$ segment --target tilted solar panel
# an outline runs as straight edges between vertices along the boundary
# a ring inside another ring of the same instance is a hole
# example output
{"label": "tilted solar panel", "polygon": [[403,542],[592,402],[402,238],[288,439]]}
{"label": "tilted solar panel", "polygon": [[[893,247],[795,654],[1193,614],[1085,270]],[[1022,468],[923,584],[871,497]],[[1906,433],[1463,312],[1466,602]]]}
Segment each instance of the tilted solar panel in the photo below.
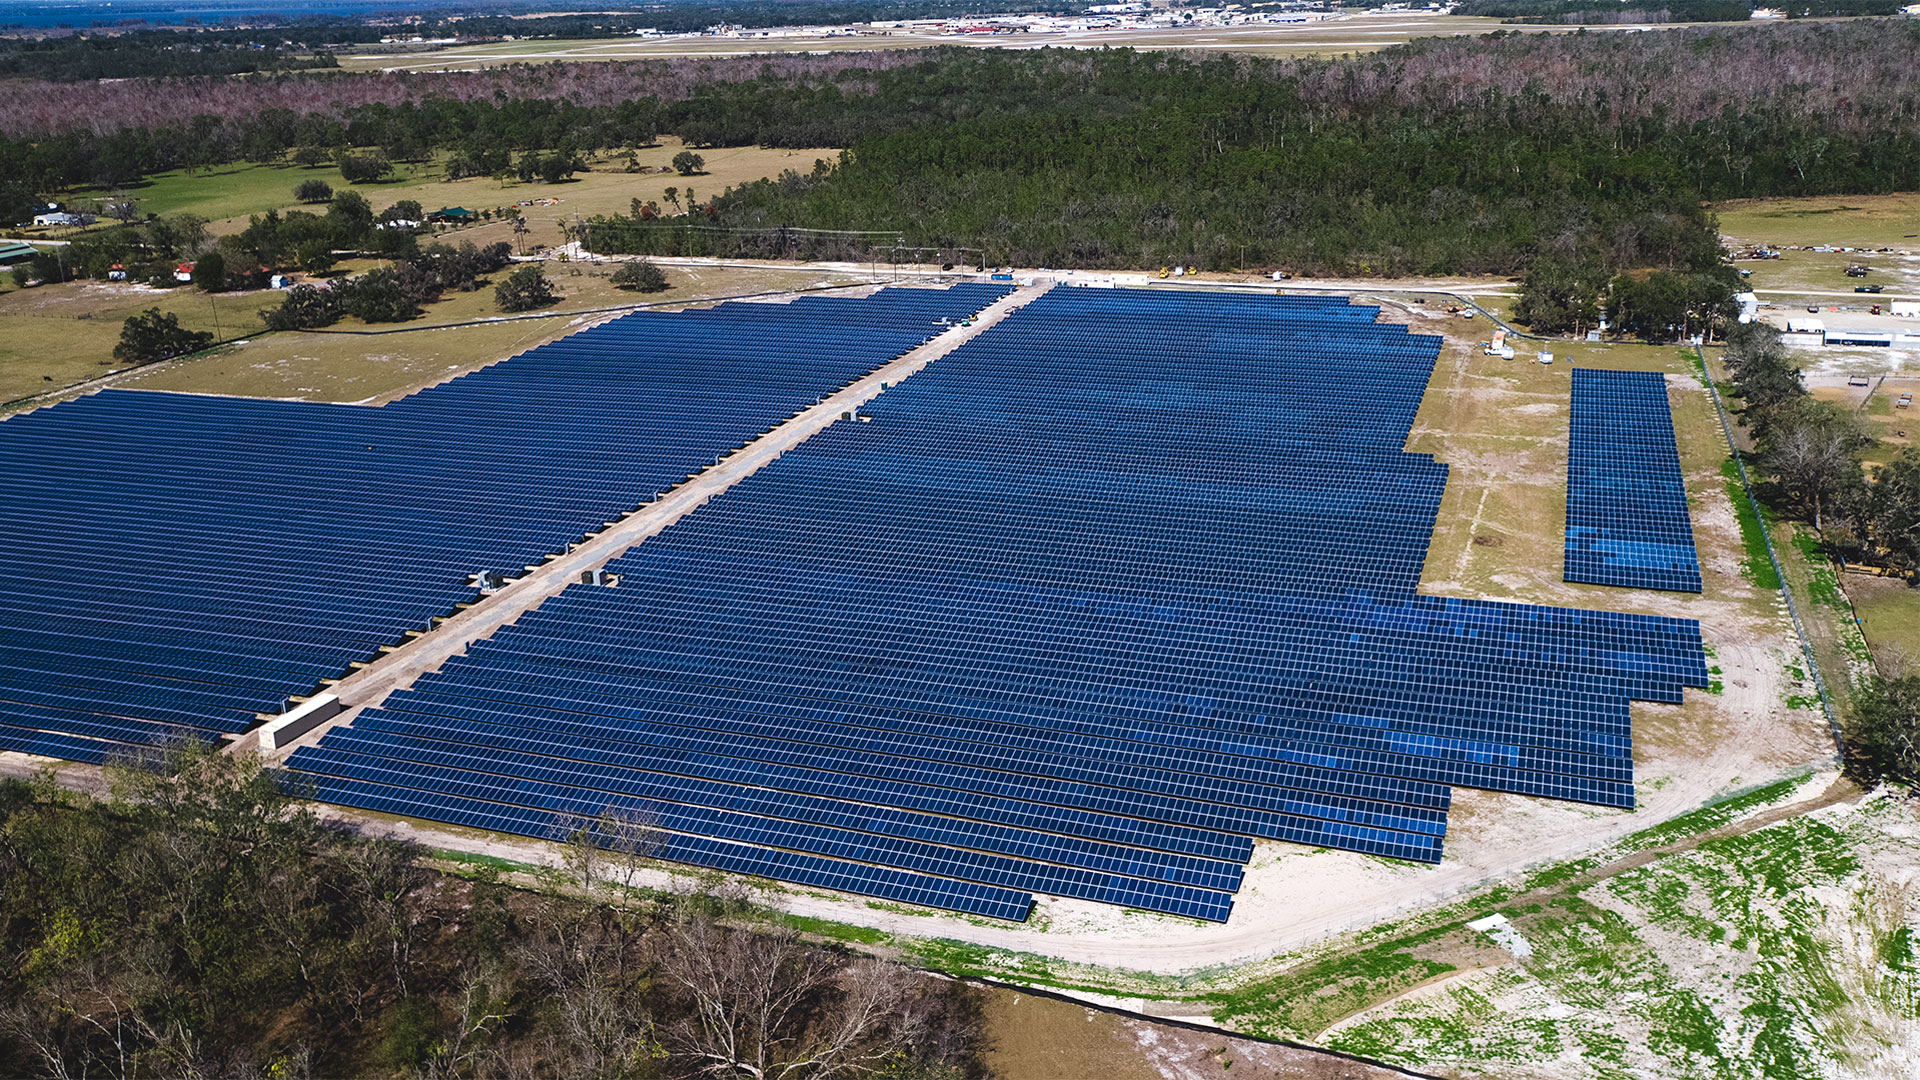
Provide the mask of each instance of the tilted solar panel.
{"label": "tilted solar panel", "polygon": [[1416,592],[1446,467],[1403,449],[1438,343],[1374,321],[1376,311],[1326,299],[1055,290],[759,472],[618,561],[619,588],[573,587],[289,763],[325,784],[368,783],[527,817],[506,828],[535,834],[599,807],[647,806],[663,835],[769,846],[944,881],[953,908],[966,888],[1029,889],[1222,920],[1255,837],[1430,861],[1439,859],[1451,785],[1462,784],[1617,806],[1633,805],[1629,700],[1671,700],[1707,679],[1697,624],[1679,620],[1423,597]]}
{"label": "tilted solar panel", "polygon": [[1693,540],[1664,377],[1659,373],[1582,368],[1573,369],[1572,379],[1564,581],[1699,593],[1701,589],[1700,569]]}

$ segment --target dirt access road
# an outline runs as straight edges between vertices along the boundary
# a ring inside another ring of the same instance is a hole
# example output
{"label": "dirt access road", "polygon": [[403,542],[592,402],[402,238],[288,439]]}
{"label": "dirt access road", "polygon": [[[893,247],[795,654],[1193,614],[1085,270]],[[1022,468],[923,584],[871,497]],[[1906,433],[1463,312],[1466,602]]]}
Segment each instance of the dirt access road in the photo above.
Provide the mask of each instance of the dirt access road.
{"label": "dirt access road", "polygon": [[[412,641],[384,655],[331,687],[345,708],[339,716],[271,755],[281,761],[295,745],[311,745],[329,729],[349,723],[363,708],[378,706],[392,691],[409,686],[421,675],[431,672],[579,580],[582,572],[602,568],[638,543],[658,533],[882,392],[883,386],[897,383],[962,345],[1045,292],[1048,286],[1021,287],[982,311],[972,324],[951,329],[847,386],[765,434],[652,503],[647,504],[571,550],[563,552]],[[249,733],[230,746],[230,753],[256,752],[258,733]]]}

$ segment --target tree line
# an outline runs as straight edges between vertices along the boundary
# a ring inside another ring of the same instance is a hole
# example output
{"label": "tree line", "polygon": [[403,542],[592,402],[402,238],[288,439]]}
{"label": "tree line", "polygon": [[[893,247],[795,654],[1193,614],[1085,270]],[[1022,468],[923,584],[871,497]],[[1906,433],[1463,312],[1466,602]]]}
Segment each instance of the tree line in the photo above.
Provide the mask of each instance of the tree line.
{"label": "tree line", "polygon": [[1845,561],[1890,568],[1913,580],[1920,575],[1920,452],[1909,448],[1892,462],[1866,474],[1861,465],[1861,453],[1874,443],[1869,428],[1856,410],[1817,400],[1807,390],[1777,327],[1757,321],[1730,329],[1723,358],[1739,403],[1738,418],[1754,440],[1753,462],[1761,476],[1760,496],[1785,514],[1809,522],[1832,554]]}
{"label": "tree line", "polygon": [[0,1072],[12,1077],[276,1077],[350,1076],[640,1078],[763,1076],[815,1080],[861,1075],[940,1080],[979,1076],[977,999],[967,987],[808,942],[745,903],[743,892],[711,879],[667,895],[638,887],[656,836],[643,817],[557,823],[566,859],[537,892],[508,887],[485,861],[461,879],[426,869],[418,846],[364,835],[318,820],[290,778],[208,748],[180,748],[129,759],[110,768],[110,794],[95,799],[40,782],[0,781]]}
{"label": "tree line", "polygon": [[19,78],[57,82],[83,82],[106,78],[209,76],[218,77],[273,71],[292,71],[338,68],[338,61],[330,52],[312,53],[293,48],[283,40],[251,42],[172,31],[138,31],[112,34],[0,38],[0,78]]}
{"label": "tree line", "polygon": [[[1777,328],[1757,321],[1730,329],[1723,359],[1739,404],[1738,419],[1752,436],[1751,473],[1759,478],[1755,494],[1777,511],[1810,524],[1826,554],[1842,561],[1890,568],[1911,584],[1920,579],[1920,451],[1910,448],[1868,474],[1862,470],[1861,454],[1874,440],[1859,412],[1813,398],[1807,391]],[[1908,783],[1920,783],[1920,677],[1893,658],[1880,658],[1884,669],[1867,670],[1853,685],[1843,726],[1849,770],[1867,783],[1889,778]]]}
{"label": "tree line", "polygon": [[[19,192],[131,179],[159,168],[226,160],[311,161],[375,146],[394,161],[444,151],[463,170],[498,171],[508,150],[539,163],[674,133],[691,145],[848,146],[848,151],[818,166],[709,196],[690,219],[610,216],[593,223],[588,239],[599,251],[832,254],[826,230],[899,231],[910,246],[985,248],[991,261],[1105,268],[1165,264],[1378,274],[1539,273],[1527,309],[1574,322],[1601,291],[1632,294],[1637,323],[1656,336],[1724,308],[1716,231],[1701,201],[1725,197],[1899,190],[1920,168],[1920,27],[1871,20],[1633,34],[1489,35],[1476,39],[1429,39],[1356,59],[1320,60],[1162,53],[970,50],[682,63],[560,65],[446,76],[288,76],[257,80],[240,99],[210,82],[201,116],[150,121],[152,86],[131,106],[116,83],[87,130],[14,137],[0,146],[0,181]],[[0,102],[0,127],[20,131],[42,105]]]}
{"label": "tree line", "polygon": [[[602,251],[833,254],[832,240],[797,241],[791,230],[900,230],[911,246],[987,248],[991,260],[1028,265],[1262,267],[1349,273],[1520,273],[1544,257],[1576,271],[1592,295],[1630,269],[1671,272],[1640,299],[1647,326],[1686,323],[1698,292],[1717,316],[1731,291],[1703,199],[1812,190],[1895,191],[1920,160],[1913,106],[1863,84],[1851,104],[1857,123],[1839,124],[1746,77],[1755,47],[1807,59],[1848,41],[1866,46],[1865,71],[1917,41],[1910,27],[1880,24],[1875,38],[1847,27],[1786,27],[1632,35],[1507,36],[1466,42],[1426,42],[1351,61],[1274,61],[1118,53],[954,55],[869,75],[873,91],[855,94],[839,84],[708,83],[668,110],[665,128],[697,143],[850,144],[839,159],[729,191],[682,229],[632,217],[596,221],[591,239]],[[1665,319],[1670,293],[1681,296],[1682,318]]]}

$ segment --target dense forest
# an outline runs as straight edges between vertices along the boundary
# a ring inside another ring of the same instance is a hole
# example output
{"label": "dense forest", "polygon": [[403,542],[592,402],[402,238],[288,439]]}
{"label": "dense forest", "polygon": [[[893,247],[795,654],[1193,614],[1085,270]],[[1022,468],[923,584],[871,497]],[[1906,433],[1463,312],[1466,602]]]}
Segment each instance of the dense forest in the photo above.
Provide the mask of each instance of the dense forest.
{"label": "dense forest", "polygon": [[1021,265],[1263,267],[1354,273],[1520,273],[1544,257],[1602,284],[1626,268],[1717,275],[1719,238],[1700,204],[1707,198],[1905,189],[1920,172],[1920,68],[1913,24],[1882,22],[1690,30],[1640,35],[1581,34],[1428,41],[1350,61],[1283,61],[1128,54],[948,54],[922,64],[867,73],[872,91],[742,82],[704,84],[667,109],[665,127],[695,141],[851,145],[840,161],[733,190],[707,208],[700,232],[645,220],[596,222],[593,243],[611,251],[795,250],[786,228],[901,230],[911,245],[984,247],[989,258]]}
{"label": "dense forest", "polygon": [[1648,311],[1681,297],[1680,321],[1649,319],[1649,333],[1675,330],[1717,303],[1701,274],[1720,277],[1718,239],[1703,199],[1905,190],[1920,173],[1920,24],[1900,19],[1666,30],[1425,40],[1358,58],[1327,60],[1147,53],[941,49],[928,51],[543,66],[444,75],[300,75],[53,85],[0,102],[0,191],[14,207],[85,185],[132,188],[151,171],[243,160],[283,164],[373,146],[395,161],[446,151],[456,174],[513,170],[533,152],[573,156],[674,134],[692,145],[847,146],[837,160],[732,190],[665,222],[647,210],[594,222],[589,241],[606,252],[838,254],[832,245],[798,242],[790,229],[899,231],[912,246],[985,248],[990,260],[1027,265],[1265,267],[1352,273],[1534,273],[1530,310],[1577,323],[1586,295],[1626,271],[1671,274],[1647,290]]}
{"label": "dense forest", "polygon": [[326,825],[273,774],[248,761],[199,748],[111,767],[111,795],[97,799],[57,789],[51,782],[0,781],[0,1076],[270,1078],[369,1076],[560,1078],[785,1077],[813,1080],[876,1074],[904,1080],[957,1080],[976,1075],[977,1000],[966,986],[809,943],[745,903],[741,887],[703,878],[670,895],[637,889],[652,834],[644,821],[605,819],[556,825],[566,862],[529,890],[501,884],[498,869],[476,862],[464,878],[426,868],[422,849]]}
{"label": "dense forest", "polygon": [[297,49],[279,41],[253,42],[158,31],[100,35],[0,39],[0,78],[23,78],[56,82],[83,82],[106,78],[210,76],[228,76],[269,71],[295,71],[338,67],[333,54]]}

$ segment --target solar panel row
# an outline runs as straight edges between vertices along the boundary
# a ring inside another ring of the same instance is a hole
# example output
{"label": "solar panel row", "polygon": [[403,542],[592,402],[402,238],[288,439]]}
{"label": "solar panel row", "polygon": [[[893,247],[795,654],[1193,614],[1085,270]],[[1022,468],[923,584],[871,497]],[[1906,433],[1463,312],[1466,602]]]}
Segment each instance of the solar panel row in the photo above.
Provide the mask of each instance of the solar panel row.
{"label": "solar panel row", "polygon": [[1564,577],[1566,581],[1699,593],[1702,587],[1663,374],[1576,367],[1572,384]]}
{"label": "solar panel row", "polygon": [[0,548],[12,555],[8,588],[0,596],[0,747],[97,762],[125,745],[233,734],[438,616],[479,595],[469,577],[482,570],[513,575],[593,533],[799,411],[1006,294],[1001,286],[966,285],[947,290],[884,290],[867,299],[802,298],[788,305],[727,303],[702,311],[628,315],[379,408],[111,391],[8,419],[0,428]]}
{"label": "solar panel row", "polygon": [[1446,468],[1403,449],[1438,343],[1374,321],[1378,310],[1326,299],[1056,289],[875,401],[862,422],[836,424],[618,561],[619,589],[572,588],[289,762],[341,802],[452,820],[452,812],[505,815],[510,830],[548,836],[572,815],[632,809],[658,825],[673,857],[714,866],[753,847],[917,874],[938,883],[928,903],[966,910],[980,887],[1086,897],[1210,919],[1224,919],[1254,837],[1437,861],[1454,783],[1621,806],[1633,805],[1629,700],[1679,701],[1682,686],[1707,684],[1694,622],[1417,596],[1416,588]]}

